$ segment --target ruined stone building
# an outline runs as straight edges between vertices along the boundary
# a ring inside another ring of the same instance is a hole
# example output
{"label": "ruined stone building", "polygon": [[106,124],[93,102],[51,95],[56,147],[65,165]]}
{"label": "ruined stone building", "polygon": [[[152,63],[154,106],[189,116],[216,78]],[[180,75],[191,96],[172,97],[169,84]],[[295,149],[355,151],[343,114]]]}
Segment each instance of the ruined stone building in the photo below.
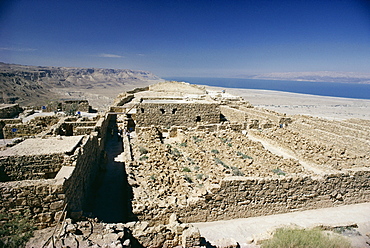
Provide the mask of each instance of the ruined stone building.
{"label": "ruined stone building", "polygon": [[[127,223],[127,227],[132,228],[135,238],[147,245],[154,240],[158,246],[165,245],[169,247],[180,245],[187,247],[199,245],[199,238],[186,223],[232,219],[365,202],[370,201],[370,122],[363,120],[332,121],[300,115],[292,116],[254,107],[245,100],[222,91],[207,90],[203,87],[180,82],[165,82],[119,94],[108,112],[94,117],[41,117],[30,122],[28,131],[30,137],[21,143],[0,152],[0,210],[27,212],[37,221],[39,227],[55,225],[66,208],[69,215],[82,214],[92,186],[104,166],[105,143],[113,134],[113,126],[122,132],[123,153],[114,159],[124,163],[127,176],[127,191],[132,193],[129,200],[131,205],[130,215],[136,224]],[[25,123],[15,123],[20,131]]]}
{"label": "ruined stone building", "polygon": [[[367,134],[365,140],[369,140],[369,122],[358,129],[358,122],[354,120],[343,122],[328,121],[302,116],[288,116],[272,111],[253,107],[247,102],[224,92],[208,91],[200,87],[177,82],[159,84],[132,92],[127,92],[119,96],[111,110],[120,113],[121,126],[135,131],[136,135],[125,143],[125,150],[127,154],[123,156],[129,176],[129,182],[133,187],[134,197],[132,202],[133,212],[141,220],[146,220],[152,223],[164,223],[173,212],[184,222],[211,221],[288,212],[294,209],[310,209],[368,201],[370,190],[368,182],[370,153],[369,145],[359,136]],[[337,137],[340,132],[349,135],[351,139]],[[272,145],[285,152],[269,151]]]}

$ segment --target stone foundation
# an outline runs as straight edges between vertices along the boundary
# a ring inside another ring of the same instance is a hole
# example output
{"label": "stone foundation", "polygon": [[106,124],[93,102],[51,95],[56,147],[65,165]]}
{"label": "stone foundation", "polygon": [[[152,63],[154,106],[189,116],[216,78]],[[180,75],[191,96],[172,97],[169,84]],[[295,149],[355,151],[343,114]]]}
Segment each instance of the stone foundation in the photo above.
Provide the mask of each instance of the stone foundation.
{"label": "stone foundation", "polygon": [[342,205],[366,202],[370,202],[370,170],[362,171],[351,171],[344,173],[332,174],[321,177],[314,177],[310,176],[298,177],[254,178],[233,177],[225,178],[221,182],[205,189],[202,195],[186,199],[186,206],[179,205],[175,208],[168,206],[154,206],[150,208],[147,206],[133,206],[140,220],[149,220],[153,223],[160,223],[171,215],[171,213],[176,213],[180,221],[187,223],[213,221],[268,215],[281,213],[285,213],[297,210],[302,210],[332,207]]}

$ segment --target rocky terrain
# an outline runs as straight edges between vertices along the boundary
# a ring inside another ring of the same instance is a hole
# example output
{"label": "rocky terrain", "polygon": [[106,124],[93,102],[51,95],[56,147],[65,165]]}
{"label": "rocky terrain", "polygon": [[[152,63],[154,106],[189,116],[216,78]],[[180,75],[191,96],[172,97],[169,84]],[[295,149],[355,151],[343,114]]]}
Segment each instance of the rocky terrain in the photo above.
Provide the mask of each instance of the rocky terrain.
{"label": "rocky terrain", "polygon": [[127,84],[142,85],[148,85],[162,80],[150,72],[140,71],[135,71],[127,69],[111,69],[89,68],[75,68],[43,66],[29,66],[0,63],[0,103],[19,103],[22,105],[45,105],[48,101],[53,100],[69,98],[87,99],[91,102],[98,102],[98,105],[92,107],[102,108],[111,104],[111,100],[120,92],[125,91]]}

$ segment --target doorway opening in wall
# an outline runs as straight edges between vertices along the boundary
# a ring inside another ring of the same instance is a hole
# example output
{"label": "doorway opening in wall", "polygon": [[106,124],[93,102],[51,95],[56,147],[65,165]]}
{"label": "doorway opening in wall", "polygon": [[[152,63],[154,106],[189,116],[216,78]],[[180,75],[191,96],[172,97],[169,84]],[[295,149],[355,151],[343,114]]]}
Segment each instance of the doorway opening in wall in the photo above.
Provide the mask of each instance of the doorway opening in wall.
{"label": "doorway opening in wall", "polygon": [[136,124],[131,114],[128,114],[126,115],[127,119],[127,127],[128,131],[132,132],[136,130],[135,129]]}
{"label": "doorway opening in wall", "polygon": [[201,117],[199,116],[196,117],[196,122],[200,122],[201,121]]}

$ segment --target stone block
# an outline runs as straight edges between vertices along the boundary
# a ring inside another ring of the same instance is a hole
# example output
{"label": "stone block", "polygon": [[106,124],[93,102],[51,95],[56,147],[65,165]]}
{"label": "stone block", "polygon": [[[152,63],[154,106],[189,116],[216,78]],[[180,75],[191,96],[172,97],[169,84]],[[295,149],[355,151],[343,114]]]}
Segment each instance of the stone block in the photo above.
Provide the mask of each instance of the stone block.
{"label": "stone block", "polygon": [[54,202],[53,201],[50,205],[50,210],[54,211],[63,209],[64,203],[64,201],[62,200]]}

